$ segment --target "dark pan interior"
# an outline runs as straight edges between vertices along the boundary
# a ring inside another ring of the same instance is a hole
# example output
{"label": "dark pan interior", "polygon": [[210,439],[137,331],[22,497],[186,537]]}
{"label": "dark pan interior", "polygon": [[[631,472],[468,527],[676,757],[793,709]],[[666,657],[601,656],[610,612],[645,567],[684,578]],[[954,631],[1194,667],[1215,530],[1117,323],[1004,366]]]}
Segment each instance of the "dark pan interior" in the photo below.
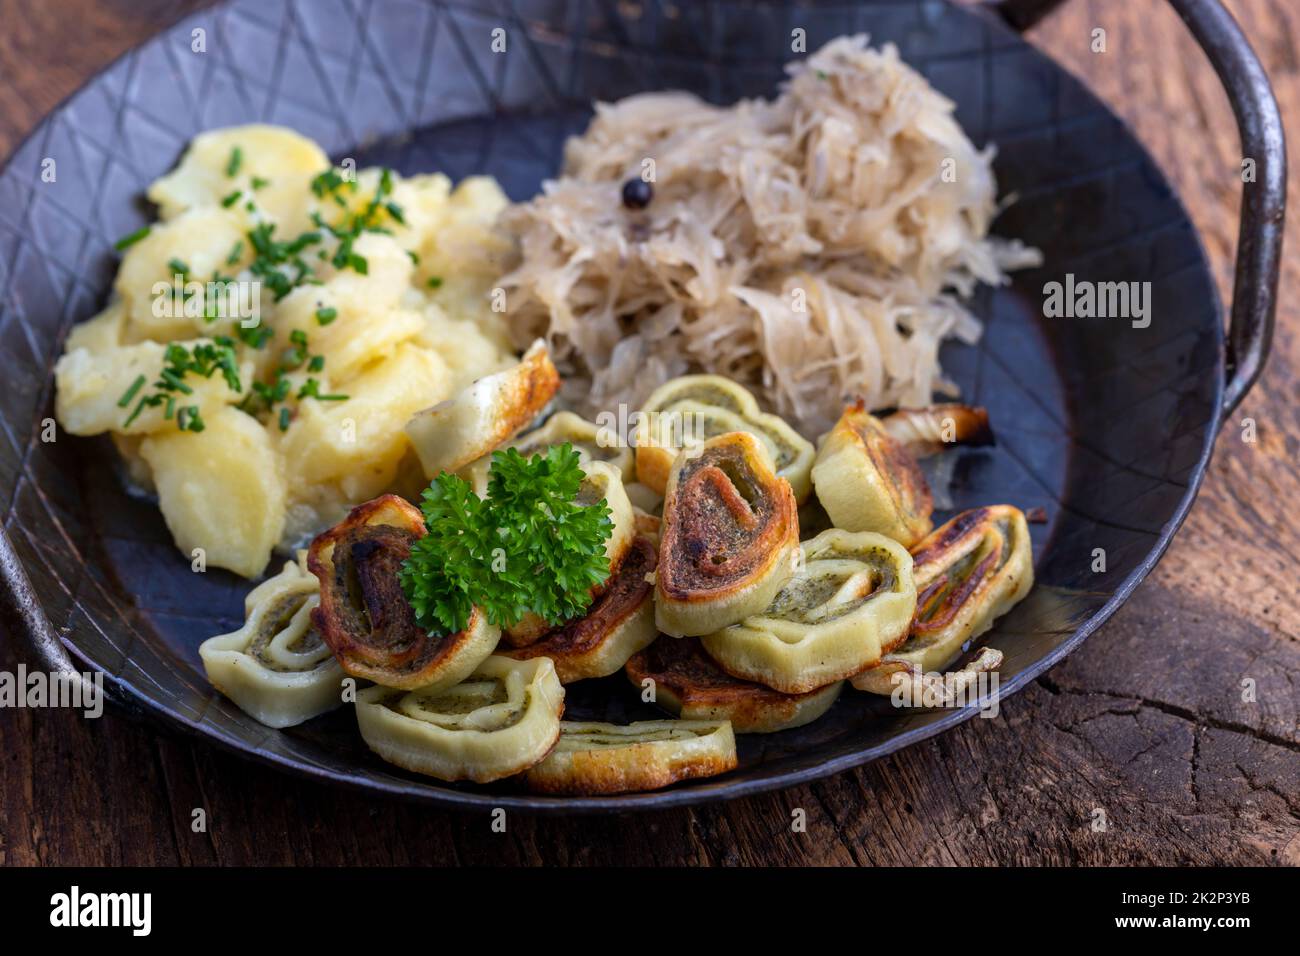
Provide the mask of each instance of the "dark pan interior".
{"label": "dark pan interior", "polygon": [[[953,473],[953,508],[1003,502],[1046,510],[1047,523],[1032,525],[1039,585],[988,638],[1006,654],[1001,690],[1007,694],[1060,658],[1108,615],[1158,557],[1189,505],[1208,455],[1222,383],[1221,311],[1198,238],[1167,182],[1124,126],[1072,78],[988,16],[934,2],[866,2],[814,4],[527,2],[497,5],[391,0],[359,21],[345,4],[318,0],[253,0],[190,18],[118,62],[49,117],[0,174],[0,487],[6,528],[55,627],[82,660],[102,670],[144,710],[263,760],[328,779],[445,803],[586,810],[651,806],[721,798],[818,776],[895,750],[971,716],[971,711],[897,712],[882,699],[847,691],[826,718],[799,730],[741,739],[739,771],[659,793],[595,800],[534,799],[508,788],[449,787],[392,769],[367,752],[346,709],[284,733],[266,729],[209,690],[195,649],[203,638],[238,626],[246,583],[222,571],[194,574],[171,542],[156,506],[124,494],[107,440],[40,442],[41,421],[52,414],[51,369],[68,326],[93,314],[106,298],[115,263],[111,242],[145,222],[140,196],[147,182],[173,165],[188,138],[205,128],[258,120],[290,125],[322,142],[331,153],[402,170],[494,175],[514,199],[528,197],[558,165],[563,137],[584,127],[592,99],[682,87],[719,103],[774,93],[796,27],[806,30],[809,50],[843,33],[868,32],[876,43],[888,41],[957,103],[959,119],[975,143],[997,142],[999,185],[1019,197],[996,227],[1043,249],[1047,265],[974,299],[987,331],[978,347],[947,346],[942,360],[969,400],[989,406],[999,445],[962,453]],[[1069,274],[1080,280],[1151,282],[1155,320],[1143,330],[1122,319],[1042,319],[1043,284]],[[569,715],[623,720],[652,714],[620,676],[570,688]],[[509,54],[488,53],[490,33],[501,25],[508,30]],[[58,157],[58,182],[41,183],[38,172],[43,156]],[[207,30],[207,54],[190,52],[195,27]],[[1106,573],[1091,570],[1096,548],[1106,550]]]}

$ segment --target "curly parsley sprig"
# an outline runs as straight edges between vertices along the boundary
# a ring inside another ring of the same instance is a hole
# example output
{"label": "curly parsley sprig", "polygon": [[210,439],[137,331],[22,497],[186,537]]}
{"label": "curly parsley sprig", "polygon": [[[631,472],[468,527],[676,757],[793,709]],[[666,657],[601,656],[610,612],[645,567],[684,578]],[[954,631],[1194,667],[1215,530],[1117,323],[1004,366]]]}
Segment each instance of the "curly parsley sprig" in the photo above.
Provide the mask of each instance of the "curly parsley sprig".
{"label": "curly parsley sprig", "polygon": [[604,500],[587,506],[576,501],[584,476],[577,451],[567,443],[526,459],[515,448],[493,453],[487,498],[479,498],[464,479],[445,473],[438,475],[423,494],[421,508],[429,534],[415,542],[398,576],[419,625],[434,634],[448,634],[464,629],[476,604],[494,625],[511,627],[531,611],[555,626],[582,614],[591,603],[591,590],[610,576],[605,544],[612,530],[611,512]]}

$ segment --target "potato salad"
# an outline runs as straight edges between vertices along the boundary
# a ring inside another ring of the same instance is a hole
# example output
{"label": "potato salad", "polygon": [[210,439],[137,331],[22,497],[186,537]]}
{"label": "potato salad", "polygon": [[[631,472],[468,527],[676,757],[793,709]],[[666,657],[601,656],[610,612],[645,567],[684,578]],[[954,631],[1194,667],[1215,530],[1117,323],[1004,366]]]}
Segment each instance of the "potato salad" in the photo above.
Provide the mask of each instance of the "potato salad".
{"label": "potato salad", "polygon": [[515,361],[490,294],[511,247],[492,225],[508,200],[490,177],[470,178],[455,187],[441,173],[404,177],[387,169],[359,169],[347,158],[335,166],[317,144],[288,129],[256,125],[210,131],[195,138],[175,169],[148,188],[159,219],[118,241],[121,260],[111,300],[98,316],[72,329],[56,369],[56,416],[72,435],[110,434],[136,487],[156,496],[175,543],[188,557],[250,577],[262,574],[276,548],[286,552],[342,518],[350,507],[389,490],[420,487],[425,480],[404,428],[411,416]]}

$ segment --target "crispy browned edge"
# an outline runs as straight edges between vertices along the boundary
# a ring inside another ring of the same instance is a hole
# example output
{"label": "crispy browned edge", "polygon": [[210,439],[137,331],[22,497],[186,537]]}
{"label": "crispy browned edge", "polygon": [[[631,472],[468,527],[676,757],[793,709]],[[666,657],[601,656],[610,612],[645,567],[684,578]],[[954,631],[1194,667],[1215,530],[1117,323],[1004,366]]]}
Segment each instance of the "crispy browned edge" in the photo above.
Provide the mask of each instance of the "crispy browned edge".
{"label": "crispy browned edge", "polygon": [[525,374],[521,377],[512,378],[510,387],[500,396],[501,410],[496,420],[496,429],[488,442],[494,448],[510,439],[535,418],[559,390],[561,383],[560,376],[547,351],[543,351],[519,364]]}
{"label": "crispy browned edge", "polygon": [[684,780],[713,776],[735,769],[739,760],[734,752],[729,757],[717,756],[706,758],[696,757],[674,762],[668,767],[638,765],[627,772],[627,768],[603,767],[597,759],[583,761],[587,766],[574,768],[574,772],[564,776],[547,777],[535,772],[537,766],[525,772],[524,781],[527,788],[537,793],[579,796],[593,796],[661,789]]}
{"label": "crispy browned edge", "polygon": [[[801,703],[825,691],[825,686],[800,694],[786,694],[761,684],[735,677],[727,672],[710,657],[696,637],[678,638],[661,637],[652,645],[629,659],[624,669],[630,681],[636,686],[649,677],[658,686],[667,688],[685,707],[694,706],[723,709],[734,726],[752,726],[770,721],[774,714],[789,720]],[[670,656],[656,668],[652,665],[652,658],[666,654]],[[708,681],[722,682],[724,686],[709,686]],[[697,679],[701,672],[706,679]]]}
{"label": "crispy browned edge", "polygon": [[386,494],[354,507],[344,520],[316,537],[308,548],[308,568],[320,581],[320,604],[311,613],[312,622],[344,671],[353,676],[400,689],[412,689],[430,683],[445,660],[470,638],[470,634],[479,623],[480,611],[475,606],[465,630],[439,638],[426,636],[426,640],[440,642],[437,651],[421,669],[409,672],[376,666],[351,658],[351,652],[358,643],[339,624],[334,613],[335,591],[332,585],[334,567],[333,550],[337,542],[345,533],[358,526],[372,524],[371,518],[391,505],[410,523],[405,528],[421,538],[425,533],[423,517],[420,511],[398,495]]}
{"label": "crispy browned edge", "polygon": [[645,578],[657,568],[657,554],[654,547],[645,537],[636,536],[619,566],[584,616],[552,629],[531,645],[504,650],[498,649],[497,653],[516,660],[525,660],[543,656],[551,658],[563,683],[578,678],[566,670],[569,661],[592,653],[652,596],[652,586]]}
{"label": "crispy browned edge", "polygon": [[[837,427],[844,426],[861,446],[871,461],[887,480],[887,486],[900,511],[924,521],[927,529],[916,537],[918,541],[930,529],[933,506],[932,493],[916,460],[903,444],[892,437],[881,423],[867,412],[863,401],[860,399],[846,407]],[[915,508],[905,507],[908,500],[915,504]]]}

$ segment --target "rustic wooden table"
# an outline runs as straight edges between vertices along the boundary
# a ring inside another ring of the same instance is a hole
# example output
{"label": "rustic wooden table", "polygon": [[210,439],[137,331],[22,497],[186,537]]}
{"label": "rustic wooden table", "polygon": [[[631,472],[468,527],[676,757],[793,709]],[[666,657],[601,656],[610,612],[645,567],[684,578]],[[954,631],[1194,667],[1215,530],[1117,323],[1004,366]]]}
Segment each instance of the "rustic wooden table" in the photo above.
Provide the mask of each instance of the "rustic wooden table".
{"label": "rustic wooden table", "polygon": [[[1300,214],[1292,214],[1274,358],[1236,417],[1257,422],[1258,442],[1244,443],[1240,427],[1225,428],[1198,503],[1164,560],[1115,618],[1065,662],[1005,704],[999,720],[980,720],[868,767],[804,787],[704,809],[580,821],[514,817],[505,835],[493,834],[487,817],[450,814],[311,785],[115,716],[86,722],[68,711],[0,710],[0,862],[8,864],[494,864],[795,864],[1300,864],[1300,610],[1294,576],[1300,558]],[[1226,302],[1230,291],[1240,185],[1238,141],[1227,102],[1202,55],[1162,0],[1077,0],[1031,33],[1032,40],[1085,79],[1134,126],[1175,183],[1205,240]],[[200,2],[163,0],[0,0],[0,154],[6,154],[40,118],[108,61]],[[1300,6],[1286,0],[1228,0],[1267,67],[1291,130],[1300,130]],[[1107,30],[1108,53],[1089,52],[1091,30]],[[207,808],[208,833],[191,832],[191,811]],[[791,833],[791,809],[806,810],[807,832]],[[15,668],[14,648],[0,640],[0,669]],[[1300,185],[1300,142],[1292,142],[1292,183]],[[1242,698],[1247,677],[1258,688],[1254,703]]]}

